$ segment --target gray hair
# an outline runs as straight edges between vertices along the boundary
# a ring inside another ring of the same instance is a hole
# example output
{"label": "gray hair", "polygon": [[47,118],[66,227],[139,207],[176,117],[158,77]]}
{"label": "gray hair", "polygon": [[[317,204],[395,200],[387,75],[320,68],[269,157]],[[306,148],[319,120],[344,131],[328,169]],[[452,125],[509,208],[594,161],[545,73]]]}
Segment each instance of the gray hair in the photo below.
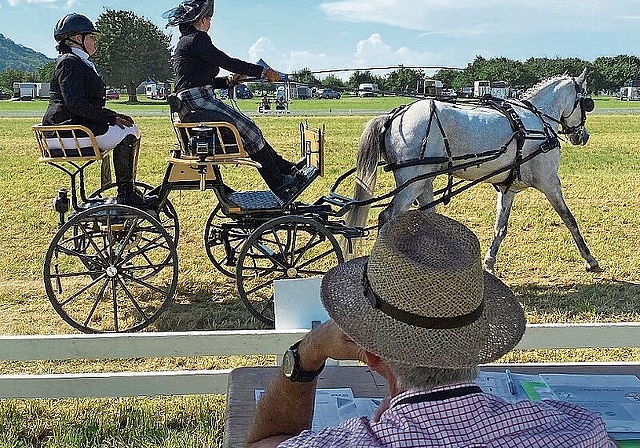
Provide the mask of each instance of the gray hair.
{"label": "gray hair", "polygon": [[421,367],[385,360],[385,362],[390,369],[396,376],[396,386],[399,390],[420,389],[429,389],[434,387],[474,380],[477,375],[478,368],[475,366],[459,369],[449,369],[433,367]]}

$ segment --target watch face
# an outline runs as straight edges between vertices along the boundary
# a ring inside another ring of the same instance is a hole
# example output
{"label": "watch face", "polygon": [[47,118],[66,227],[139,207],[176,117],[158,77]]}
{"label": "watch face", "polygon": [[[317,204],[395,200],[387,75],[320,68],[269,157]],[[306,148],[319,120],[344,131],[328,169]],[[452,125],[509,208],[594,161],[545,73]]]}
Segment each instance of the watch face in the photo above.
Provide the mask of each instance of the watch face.
{"label": "watch face", "polygon": [[288,350],[284,353],[282,364],[284,376],[291,377],[295,367],[295,360],[293,352],[294,351]]}

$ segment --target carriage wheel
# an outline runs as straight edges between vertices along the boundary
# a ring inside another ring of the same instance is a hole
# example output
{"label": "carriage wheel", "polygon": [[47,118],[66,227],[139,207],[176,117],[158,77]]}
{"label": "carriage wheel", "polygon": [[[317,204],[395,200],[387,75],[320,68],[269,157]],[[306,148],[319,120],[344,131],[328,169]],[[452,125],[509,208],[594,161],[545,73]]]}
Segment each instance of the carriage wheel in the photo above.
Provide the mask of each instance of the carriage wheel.
{"label": "carriage wheel", "polygon": [[75,215],[61,227],[53,239],[46,254],[44,265],[44,279],[46,292],[55,310],[68,324],[85,333],[110,332],[131,332],[140,330],[154,321],[170,303],[176,291],[178,271],[177,255],[173,239],[162,225],[149,213],[129,206],[112,204],[94,207]]}
{"label": "carriage wheel", "polygon": [[[178,215],[176,209],[167,198],[162,208],[158,212],[157,219],[167,231],[172,238],[177,247],[179,236],[179,228]],[[112,183],[98,189],[89,195],[89,198],[107,198],[111,197],[115,198],[117,195],[117,187],[115,183]],[[144,182],[135,181],[135,186],[145,194],[154,189],[154,187]]]}
{"label": "carriage wheel", "polygon": [[266,324],[274,326],[273,281],[279,279],[314,277],[323,275],[331,268],[345,261],[342,252],[334,236],[321,223],[308,218],[297,216],[284,216],[269,221],[261,225],[252,233],[243,246],[237,262],[236,277],[238,291],[241,299],[253,315]]}
{"label": "carriage wheel", "polygon": [[251,232],[242,228],[237,227],[234,220],[228,218],[222,214],[220,204],[217,204],[210,214],[207,220],[204,231],[204,246],[209,259],[216,269],[227,276],[234,278],[236,267],[237,255],[241,247]]}

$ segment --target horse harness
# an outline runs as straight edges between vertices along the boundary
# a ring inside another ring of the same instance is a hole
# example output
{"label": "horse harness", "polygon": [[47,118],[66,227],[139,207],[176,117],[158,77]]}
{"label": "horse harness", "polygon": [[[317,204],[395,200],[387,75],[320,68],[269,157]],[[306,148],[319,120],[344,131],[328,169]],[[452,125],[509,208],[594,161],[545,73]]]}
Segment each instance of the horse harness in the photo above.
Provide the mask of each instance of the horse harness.
{"label": "horse harness", "polygon": [[[586,111],[593,110],[593,99],[580,96],[579,90],[574,108],[580,106],[583,116],[581,124],[570,128],[566,127],[562,120],[556,120],[540,111],[532,104],[525,100],[518,102],[498,98],[487,95],[481,99],[479,107],[486,107],[497,111],[506,117],[510,124],[513,133],[506,143],[498,149],[475,154],[467,154],[459,156],[452,156],[449,142],[435,106],[435,100],[431,99],[431,111],[422,145],[421,157],[401,162],[385,164],[384,171],[394,171],[406,167],[430,164],[447,164],[447,168],[436,173],[430,173],[430,177],[436,174],[446,174],[448,178],[447,186],[437,192],[442,194],[442,198],[422,208],[429,208],[438,203],[448,204],[453,196],[465,190],[469,187],[509,170],[509,174],[505,180],[494,184],[495,188],[503,187],[507,189],[517,180],[521,180],[520,171],[521,165],[539,154],[547,152],[559,146],[558,133],[567,134],[573,132],[586,122]],[[516,144],[516,153],[513,163],[471,183],[468,187],[453,191],[454,184],[453,172],[462,169],[466,169],[495,159],[503,155],[514,140]],[[446,153],[446,157],[424,157],[428,140],[434,121],[443,140]],[[515,109],[514,105],[528,110],[538,117],[543,125],[543,130],[527,129]],[[398,107],[389,112],[381,131],[381,138],[384,152],[386,152],[384,135],[389,130],[393,120],[404,113],[411,104]],[[523,157],[522,152],[526,140],[538,140],[542,142],[529,156]],[[563,126],[563,130],[559,132],[555,131],[542,117],[549,118]],[[591,101],[591,110],[586,102]],[[419,176],[414,180],[420,180],[423,176]],[[453,164],[460,161],[464,162],[460,164]]]}

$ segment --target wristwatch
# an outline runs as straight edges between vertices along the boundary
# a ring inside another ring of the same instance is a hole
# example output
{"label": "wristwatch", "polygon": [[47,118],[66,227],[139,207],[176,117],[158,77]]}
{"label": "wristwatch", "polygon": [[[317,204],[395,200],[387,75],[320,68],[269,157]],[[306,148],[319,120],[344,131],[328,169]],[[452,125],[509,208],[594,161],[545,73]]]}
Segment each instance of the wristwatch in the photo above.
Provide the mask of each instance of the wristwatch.
{"label": "wristwatch", "polygon": [[284,375],[293,382],[309,382],[314,380],[323,370],[325,366],[324,362],[318,371],[311,372],[307,372],[300,369],[300,360],[298,348],[301,342],[300,340],[294,344],[284,353],[282,365]]}

